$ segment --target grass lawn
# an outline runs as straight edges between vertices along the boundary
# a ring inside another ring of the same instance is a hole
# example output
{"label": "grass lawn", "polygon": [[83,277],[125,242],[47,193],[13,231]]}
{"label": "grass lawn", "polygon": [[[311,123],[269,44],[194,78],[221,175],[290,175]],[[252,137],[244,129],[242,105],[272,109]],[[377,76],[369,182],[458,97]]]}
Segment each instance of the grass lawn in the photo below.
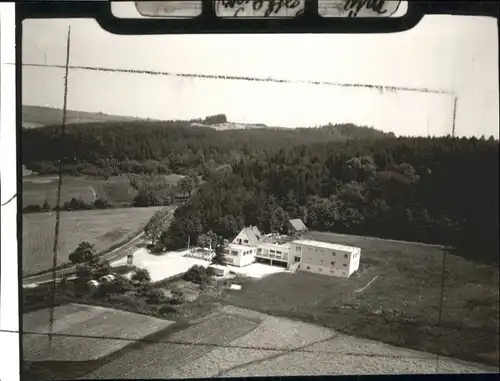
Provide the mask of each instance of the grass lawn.
{"label": "grass lawn", "polygon": [[[61,205],[73,198],[80,199],[88,203],[95,201],[97,197],[103,199],[113,204],[130,205],[137,194],[137,190],[130,185],[129,179],[125,176],[113,176],[106,180],[99,178],[94,178],[86,176],[79,177],[67,176],[63,176],[61,199]],[[28,176],[23,178],[23,205],[42,205],[46,200],[52,208],[56,205],[58,178],[55,174],[46,176]]]}
{"label": "grass lawn", "polygon": [[[368,338],[399,346],[421,350],[461,359],[498,365],[499,319],[499,267],[477,264],[452,255],[447,257],[442,323],[438,326],[442,264],[442,249],[418,244],[393,242],[370,238],[310,232],[310,238],[342,244],[354,245],[362,248],[360,271],[348,279],[344,279],[302,272],[271,275],[260,280],[246,280],[241,291],[229,291],[224,294],[223,299],[227,303],[279,316],[295,318],[324,325],[355,336]],[[378,275],[371,285],[359,292],[365,286]]]}
{"label": "grass lawn", "polygon": [[[58,263],[62,264],[68,261],[69,253],[75,249],[81,241],[86,240],[95,245],[97,252],[103,251],[114,245],[131,238],[140,232],[152,215],[164,207],[151,207],[147,208],[131,208],[62,212],[60,217],[59,252]],[[37,213],[23,214],[23,275],[27,275],[51,268],[55,223],[55,212]]]}

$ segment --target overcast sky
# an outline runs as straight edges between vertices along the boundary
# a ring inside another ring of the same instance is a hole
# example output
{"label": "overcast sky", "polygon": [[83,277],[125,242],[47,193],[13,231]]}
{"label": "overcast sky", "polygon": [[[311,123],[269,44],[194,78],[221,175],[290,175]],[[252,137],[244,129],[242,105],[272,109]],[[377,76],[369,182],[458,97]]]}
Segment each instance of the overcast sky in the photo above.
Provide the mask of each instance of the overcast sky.
{"label": "overcast sky", "polygon": [[[93,20],[28,20],[23,23],[23,63],[64,64],[67,29],[71,23],[72,38],[70,64],[115,68],[156,70],[177,73],[193,73],[282,78],[292,80],[311,80],[392,86],[420,87],[453,91],[459,95],[456,125],[457,135],[499,135],[498,49],[496,20],[488,17],[444,16],[427,16],[412,30],[396,34],[360,35],[211,35],[121,36],[107,33]],[[224,112],[232,122],[260,122],[275,126],[306,126],[349,121],[404,135],[442,135],[451,133],[453,101],[449,96],[402,92],[386,93],[370,90],[348,89],[322,85],[286,84],[225,80],[186,78],[72,70],[69,77],[68,109],[163,119],[189,119]],[[23,104],[63,107],[63,69],[24,67],[23,72]]]}

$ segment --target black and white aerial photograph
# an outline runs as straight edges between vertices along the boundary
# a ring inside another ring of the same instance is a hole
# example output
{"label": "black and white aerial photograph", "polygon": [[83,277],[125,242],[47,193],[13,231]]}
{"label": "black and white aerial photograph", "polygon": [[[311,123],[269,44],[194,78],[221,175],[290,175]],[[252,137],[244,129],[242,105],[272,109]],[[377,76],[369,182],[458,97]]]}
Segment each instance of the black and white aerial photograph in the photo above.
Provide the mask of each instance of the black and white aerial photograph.
{"label": "black and white aerial photograph", "polygon": [[[497,19],[487,16],[427,15],[412,30],[383,34],[206,34],[122,35],[106,32],[94,19],[25,19],[22,25],[22,128],[20,144],[22,163],[22,258],[20,265],[22,296],[22,375],[25,380],[192,378],[274,376],[499,373],[499,91]],[[141,11],[156,14],[159,10],[145,7]]]}

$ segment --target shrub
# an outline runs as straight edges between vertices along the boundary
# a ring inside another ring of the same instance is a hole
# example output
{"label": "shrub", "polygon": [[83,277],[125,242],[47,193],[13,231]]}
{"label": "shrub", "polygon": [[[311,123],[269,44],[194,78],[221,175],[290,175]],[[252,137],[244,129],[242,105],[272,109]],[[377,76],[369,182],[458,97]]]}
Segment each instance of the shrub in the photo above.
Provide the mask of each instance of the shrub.
{"label": "shrub", "polygon": [[22,210],[25,212],[38,212],[42,211],[42,207],[38,205],[28,205]]}
{"label": "shrub", "polygon": [[95,205],[91,204],[88,204],[84,201],[80,199],[72,198],[69,202],[65,202],[62,208],[62,209],[70,211],[73,210],[82,210],[93,209]]}
{"label": "shrub", "polygon": [[144,285],[148,285],[151,281],[151,277],[149,271],[145,269],[139,269],[132,275],[131,280],[134,284]]}
{"label": "shrub", "polygon": [[184,274],[183,278],[184,280],[199,284],[204,283],[209,279],[209,277],[208,270],[204,267],[200,265],[194,265]]}
{"label": "shrub", "polygon": [[164,301],[165,297],[162,291],[158,289],[149,289],[144,295],[146,298],[146,302],[149,304],[158,304]]}
{"label": "shrub", "polygon": [[106,200],[99,198],[97,198],[94,202],[94,204],[93,204],[96,209],[105,209],[110,207],[110,204]]}
{"label": "shrub", "polygon": [[129,291],[133,288],[131,284],[126,280],[120,277],[118,277],[112,281],[108,282],[101,283],[97,291],[96,295],[99,297],[103,297],[112,294],[122,294]]}
{"label": "shrub", "polygon": [[92,274],[94,279],[98,280],[102,277],[111,274],[112,270],[112,269],[108,261],[104,261],[98,264],[97,264],[95,269],[93,270],[93,274]]}
{"label": "shrub", "polygon": [[184,294],[180,290],[176,289],[175,289],[171,291],[172,295],[172,301],[171,299],[172,304],[182,304],[186,302],[186,298]]}
{"label": "shrub", "polygon": [[167,304],[163,304],[158,310],[159,313],[163,315],[172,314],[177,312],[176,308],[175,308],[172,306]]}

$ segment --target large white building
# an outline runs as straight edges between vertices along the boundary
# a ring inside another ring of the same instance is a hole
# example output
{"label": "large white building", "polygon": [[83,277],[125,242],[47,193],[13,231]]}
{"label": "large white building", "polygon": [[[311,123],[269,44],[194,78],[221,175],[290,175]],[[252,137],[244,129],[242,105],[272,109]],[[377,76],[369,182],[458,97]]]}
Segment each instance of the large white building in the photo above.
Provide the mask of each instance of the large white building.
{"label": "large white building", "polygon": [[359,248],[306,239],[292,240],[289,236],[269,235],[263,236],[257,228],[251,226],[243,229],[240,232],[224,251],[226,263],[236,266],[245,266],[255,262],[263,262],[293,270],[305,271],[339,277],[349,277],[359,268],[361,249]]}
{"label": "large white building", "polygon": [[291,252],[294,257],[296,262],[299,262],[298,270],[341,277],[349,277],[359,268],[361,249],[359,248],[311,240],[296,240],[291,243]]}

